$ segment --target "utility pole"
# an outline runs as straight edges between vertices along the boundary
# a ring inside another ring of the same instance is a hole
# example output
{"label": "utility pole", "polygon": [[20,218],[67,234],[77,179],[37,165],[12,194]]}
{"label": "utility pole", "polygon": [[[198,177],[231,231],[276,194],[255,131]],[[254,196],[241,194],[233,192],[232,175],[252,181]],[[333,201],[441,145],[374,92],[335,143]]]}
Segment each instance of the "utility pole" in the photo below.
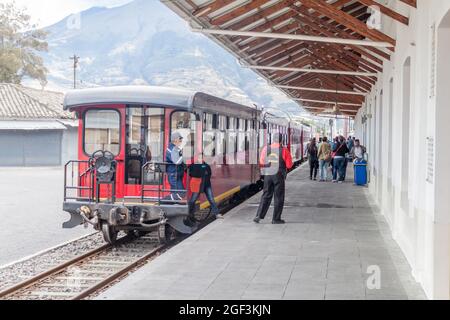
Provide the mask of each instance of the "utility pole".
{"label": "utility pole", "polygon": [[73,72],[74,72],[73,76],[74,80],[73,84],[73,88],[76,89],[76,74],[79,61],[80,57],[75,54],[74,55],[73,57],[70,57],[70,60],[73,60]]}

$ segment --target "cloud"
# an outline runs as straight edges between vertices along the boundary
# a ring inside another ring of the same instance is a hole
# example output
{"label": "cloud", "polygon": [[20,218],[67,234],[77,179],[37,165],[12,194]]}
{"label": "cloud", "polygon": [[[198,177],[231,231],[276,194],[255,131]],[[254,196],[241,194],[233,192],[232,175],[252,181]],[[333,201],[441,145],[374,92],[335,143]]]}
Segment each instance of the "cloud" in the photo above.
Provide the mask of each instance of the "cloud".
{"label": "cloud", "polygon": [[[112,7],[122,5],[130,2],[133,0],[71,0],[67,1],[55,0],[42,0],[38,1],[34,0],[15,0],[15,3],[19,6],[27,9],[28,14],[32,15],[32,20],[40,27],[48,26],[61,20],[68,15],[88,9],[94,6],[99,6]],[[151,1],[158,1],[156,0],[148,0]]]}

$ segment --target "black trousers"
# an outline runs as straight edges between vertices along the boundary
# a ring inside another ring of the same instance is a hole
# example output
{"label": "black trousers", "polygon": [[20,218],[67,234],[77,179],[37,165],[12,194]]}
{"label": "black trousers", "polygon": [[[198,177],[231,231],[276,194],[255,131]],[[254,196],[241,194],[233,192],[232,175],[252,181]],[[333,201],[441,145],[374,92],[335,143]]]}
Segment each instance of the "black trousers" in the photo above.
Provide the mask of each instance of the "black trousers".
{"label": "black trousers", "polygon": [[310,158],[309,162],[310,168],[310,177],[312,180],[313,176],[315,178],[317,178],[318,171],[319,167],[319,161],[317,160],[311,160]]}
{"label": "black trousers", "polygon": [[274,202],[274,206],[273,221],[280,220],[283,211],[285,198],[285,178],[283,174],[276,174],[278,175],[265,176],[264,181],[264,190],[258,210],[257,215],[260,219],[264,219],[270,207],[273,198],[275,198]]}

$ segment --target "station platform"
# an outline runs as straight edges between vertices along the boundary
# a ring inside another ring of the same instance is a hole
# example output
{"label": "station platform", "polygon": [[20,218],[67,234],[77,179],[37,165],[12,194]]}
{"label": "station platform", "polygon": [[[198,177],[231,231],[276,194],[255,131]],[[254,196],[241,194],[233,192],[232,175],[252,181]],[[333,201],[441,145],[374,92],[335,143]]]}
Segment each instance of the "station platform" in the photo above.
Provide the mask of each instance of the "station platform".
{"label": "station platform", "polygon": [[228,213],[223,220],[217,220],[157,258],[102,294],[96,299],[147,300],[180,300],[215,299],[219,300],[260,299],[274,300],[283,299],[345,300],[384,299],[427,299],[421,287],[413,278],[409,265],[394,239],[385,220],[369,196],[366,188],[354,186],[351,165],[348,174],[349,183],[337,184],[309,180],[309,169],[306,164],[291,173],[288,179],[284,217],[286,225],[271,225],[272,208],[261,225],[253,223],[261,194],[255,196]]}

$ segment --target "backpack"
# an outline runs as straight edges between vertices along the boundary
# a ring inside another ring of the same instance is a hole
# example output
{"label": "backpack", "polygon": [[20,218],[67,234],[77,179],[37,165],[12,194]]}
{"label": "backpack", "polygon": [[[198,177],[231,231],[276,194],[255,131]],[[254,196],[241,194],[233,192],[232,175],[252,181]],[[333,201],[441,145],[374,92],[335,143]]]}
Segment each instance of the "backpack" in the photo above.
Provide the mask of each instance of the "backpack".
{"label": "backpack", "polygon": [[329,151],[328,149],[325,153],[324,151],[324,158],[325,162],[330,162],[332,159],[331,148]]}
{"label": "backpack", "polygon": [[275,150],[272,149],[272,145],[268,145],[267,147],[265,161],[264,166],[263,175],[275,175],[281,172],[282,173],[287,170],[286,169],[286,165],[282,156],[283,149],[280,143],[280,147]]}

